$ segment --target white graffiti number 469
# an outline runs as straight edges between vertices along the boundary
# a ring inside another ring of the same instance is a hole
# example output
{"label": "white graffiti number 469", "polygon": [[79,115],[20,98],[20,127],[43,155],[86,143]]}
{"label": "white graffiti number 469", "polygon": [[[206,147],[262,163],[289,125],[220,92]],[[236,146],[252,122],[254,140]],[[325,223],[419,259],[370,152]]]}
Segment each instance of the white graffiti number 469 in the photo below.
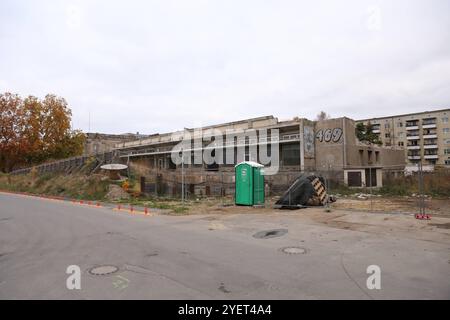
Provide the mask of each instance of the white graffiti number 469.
{"label": "white graffiti number 469", "polygon": [[319,130],[316,134],[316,139],[320,141],[321,142],[332,142],[336,143],[340,141],[341,137],[342,137],[343,131],[341,128],[336,128],[332,129],[323,129]]}

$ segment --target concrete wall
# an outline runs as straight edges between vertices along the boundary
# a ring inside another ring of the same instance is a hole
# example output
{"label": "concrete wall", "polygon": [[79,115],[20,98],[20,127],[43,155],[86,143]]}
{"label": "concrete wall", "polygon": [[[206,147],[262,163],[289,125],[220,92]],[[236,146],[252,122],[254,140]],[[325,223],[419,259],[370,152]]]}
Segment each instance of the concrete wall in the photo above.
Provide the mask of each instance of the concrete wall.
{"label": "concrete wall", "polygon": [[331,166],[335,169],[344,167],[344,155],[343,151],[344,139],[344,134],[343,119],[332,119],[330,120],[320,121],[315,123],[315,158],[314,165],[319,171],[330,167]]}

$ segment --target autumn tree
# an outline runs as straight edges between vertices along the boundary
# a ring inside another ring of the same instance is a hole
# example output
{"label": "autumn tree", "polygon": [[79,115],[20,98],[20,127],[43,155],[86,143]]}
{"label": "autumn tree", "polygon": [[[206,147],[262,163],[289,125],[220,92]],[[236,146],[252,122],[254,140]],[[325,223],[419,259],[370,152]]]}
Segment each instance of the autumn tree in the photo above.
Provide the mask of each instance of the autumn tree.
{"label": "autumn tree", "polygon": [[10,168],[21,160],[21,156],[25,153],[24,147],[25,149],[26,142],[23,135],[24,127],[24,121],[22,101],[18,95],[7,93],[0,95],[0,171],[9,171]]}
{"label": "autumn tree", "polygon": [[51,159],[59,159],[82,154],[86,136],[80,131],[73,131],[70,126],[71,118],[71,111],[65,99],[52,95],[47,95],[43,101],[32,95],[23,100],[17,95],[7,93],[0,95],[1,114],[0,148],[0,170],[9,171],[17,166],[38,164]]}

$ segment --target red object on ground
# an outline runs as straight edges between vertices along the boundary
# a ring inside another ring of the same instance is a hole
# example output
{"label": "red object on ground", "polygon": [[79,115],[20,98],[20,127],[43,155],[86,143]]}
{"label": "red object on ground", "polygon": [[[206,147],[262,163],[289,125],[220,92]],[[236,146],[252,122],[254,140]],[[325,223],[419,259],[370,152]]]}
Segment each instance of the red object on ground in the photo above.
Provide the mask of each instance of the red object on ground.
{"label": "red object on ground", "polygon": [[421,220],[431,220],[431,216],[427,214],[416,214],[415,217],[416,219]]}
{"label": "red object on ground", "polygon": [[144,211],[145,215],[148,215],[148,208],[146,207],[145,206]]}

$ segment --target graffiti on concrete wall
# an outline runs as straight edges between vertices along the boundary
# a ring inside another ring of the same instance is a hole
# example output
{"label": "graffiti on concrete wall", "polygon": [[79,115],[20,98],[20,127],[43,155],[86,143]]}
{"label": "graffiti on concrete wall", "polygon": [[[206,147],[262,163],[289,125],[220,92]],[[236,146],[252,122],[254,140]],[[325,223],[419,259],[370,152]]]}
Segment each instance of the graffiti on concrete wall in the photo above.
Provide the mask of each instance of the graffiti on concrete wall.
{"label": "graffiti on concrete wall", "polygon": [[305,157],[312,158],[314,157],[315,150],[314,145],[314,131],[313,127],[309,126],[305,126],[304,129],[304,149]]}
{"label": "graffiti on concrete wall", "polygon": [[335,128],[333,129],[320,129],[316,134],[316,139],[320,142],[331,142],[336,143],[340,141],[342,136],[343,132],[342,128]]}

